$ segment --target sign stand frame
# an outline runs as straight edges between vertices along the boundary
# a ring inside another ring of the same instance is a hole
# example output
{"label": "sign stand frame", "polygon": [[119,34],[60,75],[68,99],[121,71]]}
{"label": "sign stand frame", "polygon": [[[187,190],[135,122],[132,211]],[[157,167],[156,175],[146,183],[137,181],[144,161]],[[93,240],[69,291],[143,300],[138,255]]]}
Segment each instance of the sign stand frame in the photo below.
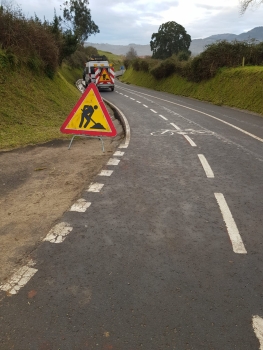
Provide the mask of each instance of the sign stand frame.
{"label": "sign stand frame", "polygon": [[95,138],[100,139],[102,147],[103,154],[104,152],[105,154],[104,142],[101,136],[94,136],[84,135],[78,134],[74,134],[71,139],[68,149],[68,151],[71,147],[73,141],[75,137],[80,137],[91,138]]}

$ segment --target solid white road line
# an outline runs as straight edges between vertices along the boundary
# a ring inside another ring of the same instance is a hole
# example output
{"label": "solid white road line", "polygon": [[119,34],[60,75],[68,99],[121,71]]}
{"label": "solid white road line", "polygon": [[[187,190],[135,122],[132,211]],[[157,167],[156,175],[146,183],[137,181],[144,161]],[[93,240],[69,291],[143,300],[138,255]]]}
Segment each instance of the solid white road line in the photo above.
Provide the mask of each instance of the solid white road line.
{"label": "solid white road line", "polygon": [[0,284],[0,289],[7,292],[12,295],[17,294],[20,289],[25,286],[27,282],[31,279],[38,270],[34,268],[30,267],[35,265],[34,264],[31,260],[31,262],[24,266],[18,269],[10,278],[5,284],[1,285]]}
{"label": "solid white road line", "polygon": [[260,350],[263,350],[263,319],[258,316],[253,316],[252,322],[253,324],[253,328],[256,335],[259,341],[260,345]]}
{"label": "solid white road line", "polygon": [[167,118],[161,115],[159,115],[162,119],[167,120],[169,120]]}
{"label": "solid white road line", "polygon": [[244,245],[235,222],[229,208],[225,199],[222,193],[214,193],[215,196],[219,206],[225,223],[227,228],[230,239],[232,243],[233,249],[234,252],[238,254],[247,254],[247,252]]}
{"label": "solid white road line", "polygon": [[191,138],[187,135],[184,135],[183,133],[183,135],[188,142],[189,142],[192,147],[197,147],[197,146]]}
{"label": "solid white road line", "polygon": [[155,110],[151,109],[150,109],[153,113],[157,113]]}
{"label": "solid white road line", "polygon": [[147,108],[148,108],[148,106],[144,104],[142,105]]}
{"label": "solid white road line", "polygon": [[52,243],[61,243],[65,240],[66,236],[74,229],[69,224],[65,222],[62,222],[56,225],[52,228],[44,239],[43,241],[48,241]]}
{"label": "solid white road line", "polygon": [[198,154],[198,156],[203,167],[206,174],[208,178],[214,178],[214,174],[209,164],[204,155],[200,154]]}
{"label": "solid white road line", "polygon": [[100,191],[104,185],[105,184],[95,183],[91,183],[87,191],[90,192],[100,192]]}
{"label": "solid white road line", "polygon": [[125,152],[117,151],[112,155],[115,156],[123,156]]}
{"label": "solid white road line", "polygon": [[178,126],[173,123],[169,123],[177,130],[181,130]]}
{"label": "solid white road line", "polygon": [[114,166],[119,164],[120,160],[118,159],[112,158],[111,157],[107,163],[107,165],[114,165]]}
{"label": "solid white road line", "polygon": [[102,176],[111,176],[113,172],[113,170],[103,170],[97,175]]}
{"label": "solid white road line", "polygon": [[88,202],[84,199],[78,199],[76,203],[72,205],[69,211],[80,212],[85,212],[87,209],[91,204],[92,203]]}
{"label": "solid white road line", "polygon": [[[214,119],[219,121],[229,126],[234,128],[239,131],[261,142],[263,142],[263,139],[260,138],[255,135],[248,132],[247,131],[236,126],[221,119],[204,112],[201,111],[184,105],[160,98],[148,94],[142,93],[139,94],[143,95],[153,97],[162,101],[170,103],[184,108],[194,111],[207,116]],[[134,90],[129,90],[129,92],[132,91]]]}

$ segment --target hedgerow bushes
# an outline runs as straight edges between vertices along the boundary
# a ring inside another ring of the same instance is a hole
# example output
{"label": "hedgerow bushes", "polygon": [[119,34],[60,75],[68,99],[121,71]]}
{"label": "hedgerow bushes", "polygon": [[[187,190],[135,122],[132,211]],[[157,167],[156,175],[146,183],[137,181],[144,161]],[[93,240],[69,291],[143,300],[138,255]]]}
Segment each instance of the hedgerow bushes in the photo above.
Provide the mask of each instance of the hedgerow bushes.
{"label": "hedgerow bushes", "polygon": [[133,60],[125,60],[125,64],[126,70],[130,65],[136,71],[142,71],[149,72],[157,79],[163,79],[175,73],[191,81],[198,82],[214,77],[219,68],[224,67],[237,67],[245,63],[245,65],[263,65],[263,43],[256,44],[253,42],[233,42],[221,41],[207,46],[205,51],[199,55],[191,59],[183,53],[180,53],[165,60],[159,60],[148,58],[137,58]]}
{"label": "hedgerow bushes", "polygon": [[0,5],[0,62],[1,80],[3,80],[7,70],[12,70],[20,68],[22,66],[26,66],[31,70],[38,74],[43,72],[52,79],[58,67],[59,67],[65,59],[69,65],[74,68],[83,68],[84,64],[91,54],[97,54],[97,50],[92,47],[85,48],[79,44],[76,36],[70,31],[62,31],[60,24],[60,19],[54,14],[53,22],[46,21],[42,22],[37,16],[27,19],[22,13],[21,9],[18,7]]}

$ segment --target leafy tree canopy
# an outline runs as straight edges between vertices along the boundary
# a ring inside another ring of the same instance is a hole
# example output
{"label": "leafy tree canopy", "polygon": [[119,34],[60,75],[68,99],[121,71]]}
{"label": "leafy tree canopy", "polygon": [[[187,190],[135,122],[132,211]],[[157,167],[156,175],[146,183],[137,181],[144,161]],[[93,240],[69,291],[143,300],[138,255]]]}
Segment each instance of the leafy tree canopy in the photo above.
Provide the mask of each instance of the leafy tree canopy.
{"label": "leafy tree canopy", "polygon": [[129,51],[126,53],[126,59],[131,60],[137,58],[138,55],[137,54],[136,49],[135,51],[134,47],[130,47]]}
{"label": "leafy tree canopy", "polygon": [[80,44],[84,44],[84,42],[90,35],[95,34],[100,32],[98,27],[91,18],[90,8],[86,7],[90,4],[88,0],[70,0],[63,3],[63,14],[64,22],[68,27],[68,29],[73,31],[74,35],[77,37]]}
{"label": "leafy tree canopy", "polygon": [[241,8],[241,14],[245,13],[245,12],[250,5],[258,5],[263,3],[263,0],[240,0]]}
{"label": "leafy tree canopy", "polygon": [[158,33],[153,33],[151,39],[150,43],[151,51],[153,52],[152,57],[154,58],[165,59],[172,56],[173,54],[177,54],[184,51],[188,52],[191,42],[191,37],[186,31],[184,27],[174,21],[170,21],[163,24],[159,27]]}

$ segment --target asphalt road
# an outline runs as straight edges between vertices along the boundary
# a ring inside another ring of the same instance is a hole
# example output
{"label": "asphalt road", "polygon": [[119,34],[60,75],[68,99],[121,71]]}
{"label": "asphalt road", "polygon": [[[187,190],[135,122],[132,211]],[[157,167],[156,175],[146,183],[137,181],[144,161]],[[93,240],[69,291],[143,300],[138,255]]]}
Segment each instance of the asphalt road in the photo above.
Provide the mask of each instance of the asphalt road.
{"label": "asphalt road", "polygon": [[98,175],[93,185],[83,193],[82,204],[86,203],[86,212],[67,211],[61,218],[61,222],[32,255],[32,262],[19,273],[1,293],[0,316],[0,349],[36,350],[79,350],[90,349],[113,350],[213,349],[222,350],[249,350],[263,349],[263,200],[263,118],[249,113],[116,82],[115,92],[102,92],[103,97],[118,107],[128,119],[132,137],[117,152],[110,166],[106,164],[103,170],[112,170],[111,176]]}

